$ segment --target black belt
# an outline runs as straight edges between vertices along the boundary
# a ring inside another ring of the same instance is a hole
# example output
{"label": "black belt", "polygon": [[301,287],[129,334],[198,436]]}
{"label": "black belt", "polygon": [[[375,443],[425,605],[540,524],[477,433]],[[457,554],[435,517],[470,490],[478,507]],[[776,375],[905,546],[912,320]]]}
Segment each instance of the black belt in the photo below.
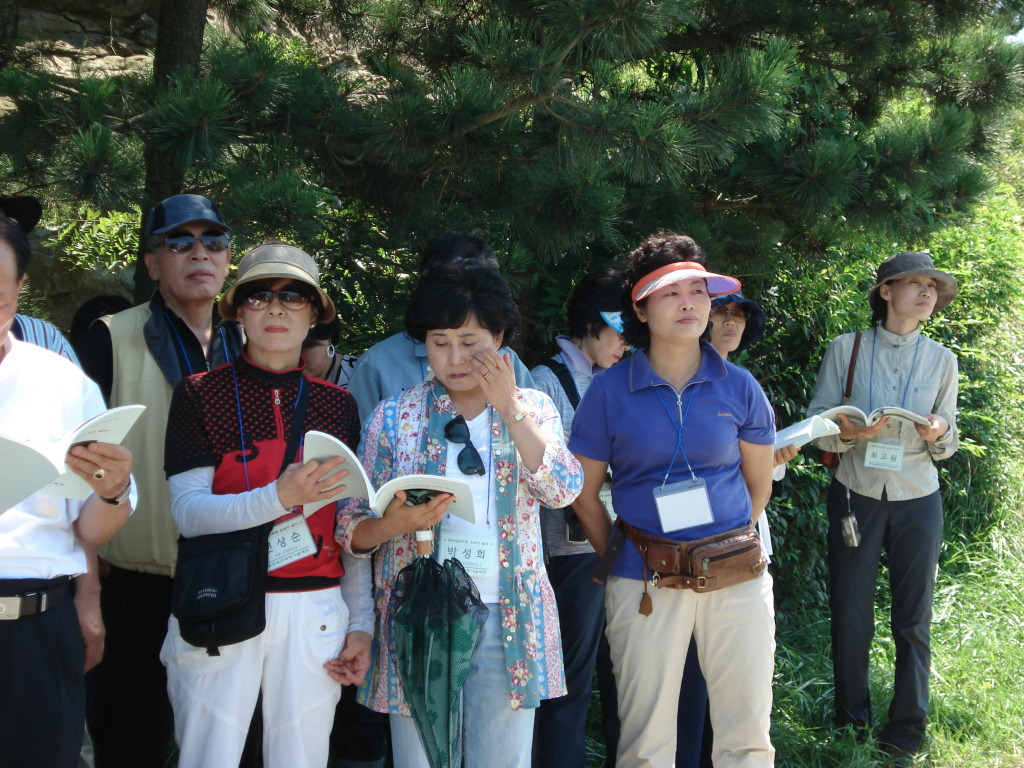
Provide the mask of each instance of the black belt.
{"label": "black belt", "polygon": [[267,576],[267,582],[266,591],[275,593],[284,592],[316,591],[340,587],[340,582],[338,577],[309,576],[289,578],[285,577]]}
{"label": "black belt", "polygon": [[0,579],[0,620],[14,620],[46,611],[56,606],[72,593],[73,582],[70,576],[61,576],[50,580],[34,579]]}

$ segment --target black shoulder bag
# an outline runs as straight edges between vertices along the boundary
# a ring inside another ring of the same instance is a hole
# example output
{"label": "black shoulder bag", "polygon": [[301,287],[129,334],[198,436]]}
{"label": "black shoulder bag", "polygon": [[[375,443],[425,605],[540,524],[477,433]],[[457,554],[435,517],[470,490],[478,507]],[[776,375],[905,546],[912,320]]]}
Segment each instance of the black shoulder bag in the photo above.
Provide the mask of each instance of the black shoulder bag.
{"label": "black shoulder bag", "polygon": [[[220,655],[219,646],[239,643],[262,633],[266,626],[265,599],[268,574],[269,537],[274,520],[262,525],[243,530],[190,537],[179,536],[177,566],[172,593],[172,613],[177,618],[182,638],[191,645],[205,648],[210,656]],[[292,462],[296,454],[304,422],[308,394],[303,386],[287,443],[281,473]]]}
{"label": "black shoulder bag", "polygon": [[[576,384],[568,367],[556,358],[552,357],[545,363],[557,377],[574,411],[579,407],[580,397]],[[570,507],[564,507],[562,511],[566,526],[566,537],[567,541],[574,544],[585,543],[587,539],[581,523],[575,511]]]}
{"label": "black shoulder bag", "polygon": [[[858,331],[855,336],[848,368],[846,382],[842,402],[843,405],[849,404],[852,394],[852,390],[855,368],[859,353],[859,349],[861,341],[861,332]],[[839,453],[821,450],[820,455],[820,463],[827,469],[836,469],[839,465],[841,457]]]}

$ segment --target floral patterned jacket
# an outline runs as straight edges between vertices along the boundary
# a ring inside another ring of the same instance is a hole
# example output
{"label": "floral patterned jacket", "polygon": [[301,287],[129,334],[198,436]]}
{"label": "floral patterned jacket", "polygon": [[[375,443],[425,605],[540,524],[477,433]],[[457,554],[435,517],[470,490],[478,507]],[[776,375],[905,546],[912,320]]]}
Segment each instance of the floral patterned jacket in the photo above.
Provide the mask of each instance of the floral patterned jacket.
{"label": "floral patterned jacket", "polygon": [[[582,468],[566,447],[559,415],[547,395],[532,389],[517,389],[519,404],[536,422],[549,441],[537,473],[522,467],[506,427],[496,414],[491,423],[499,531],[499,604],[511,709],[533,708],[542,700],[566,694],[555,598],[543,564],[538,514],[540,506],[564,507],[577,498],[583,482]],[[455,416],[455,409],[441,384],[430,380],[381,402],[364,428],[360,452],[363,464],[375,487],[395,477],[416,474],[445,474],[447,447],[442,427]],[[413,560],[416,551],[413,533],[382,543],[373,562],[377,621],[370,670],[358,696],[360,702],[379,712],[409,715],[397,670],[389,602],[398,572]],[[363,503],[351,503],[339,512],[337,538],[346,551],[352,552],[352,533],[360,521],[375,514]]]}

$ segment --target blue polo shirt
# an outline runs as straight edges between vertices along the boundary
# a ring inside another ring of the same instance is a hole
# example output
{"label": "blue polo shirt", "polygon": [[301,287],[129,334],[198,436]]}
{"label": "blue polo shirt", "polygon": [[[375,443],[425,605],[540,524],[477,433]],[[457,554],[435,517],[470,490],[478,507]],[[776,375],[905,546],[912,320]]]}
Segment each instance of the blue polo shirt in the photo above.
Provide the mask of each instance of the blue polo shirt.
{"label": "blue polo shirt", "polygon": [[[760,445],[773,445],[775,437],[774,415],[762,388],[748,372],[726,361],[707,343],[702,341],[703,359],[697,372],[678,398],[673,388],[653,370],[644,350],[594,377],[575,415],[569,446],[572,451],[593,460],[608,462],[613,474],[612,495],[615,512],[632,525],[644,531],[676,540],[693,540],[744,525],[751,517],[751,500],[740,466],[739,441]],[[662,531],[653,494],[670,468],[668,483],[691,479],[686,460],[697,477],[705,481],[714,522],[677,531]],[[628,543],[612,571],[613,575],[642,579],[642,563],[639,551]],[[682,420],[682,452],[677,448]]]}

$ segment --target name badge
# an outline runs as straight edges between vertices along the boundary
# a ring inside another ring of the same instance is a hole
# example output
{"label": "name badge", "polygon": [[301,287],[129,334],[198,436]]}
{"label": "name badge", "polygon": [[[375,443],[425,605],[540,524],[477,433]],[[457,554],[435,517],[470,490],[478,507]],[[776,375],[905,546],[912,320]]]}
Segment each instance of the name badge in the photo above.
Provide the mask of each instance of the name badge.
{"label": "name badge", "polygon": [[612,497],[612,488],[610,482],[605,482],[602,486],[599,492],[599,498],[607,510],[610,516],[613,522],[617,517],[613,508]]}
{"label": "name badge", "polygon": [[273,571],[303,558],[316,553],[316,546],[305,519],[301,514],[275,525],[270,532],[268,570]]}
{"label": "name badge", "polygon": [[494,579],[498,573],[497,541],[492,538],[442,529],[438,551],[438,556],[441,561],[450,558],[457,558],[470,576]]}
{"label": "name badge", "polygon": [[904,446],[897,444],[888,444],[881,442],[868,442],[864,462],[864,467],[897,471],[901,471],[904,453]]}
{"label": "name badge", "polygon": [[669,532],[693,527],[714,522],[705,482],[700,479],[691,479],[656,488],[653,492],[663,532]]}

